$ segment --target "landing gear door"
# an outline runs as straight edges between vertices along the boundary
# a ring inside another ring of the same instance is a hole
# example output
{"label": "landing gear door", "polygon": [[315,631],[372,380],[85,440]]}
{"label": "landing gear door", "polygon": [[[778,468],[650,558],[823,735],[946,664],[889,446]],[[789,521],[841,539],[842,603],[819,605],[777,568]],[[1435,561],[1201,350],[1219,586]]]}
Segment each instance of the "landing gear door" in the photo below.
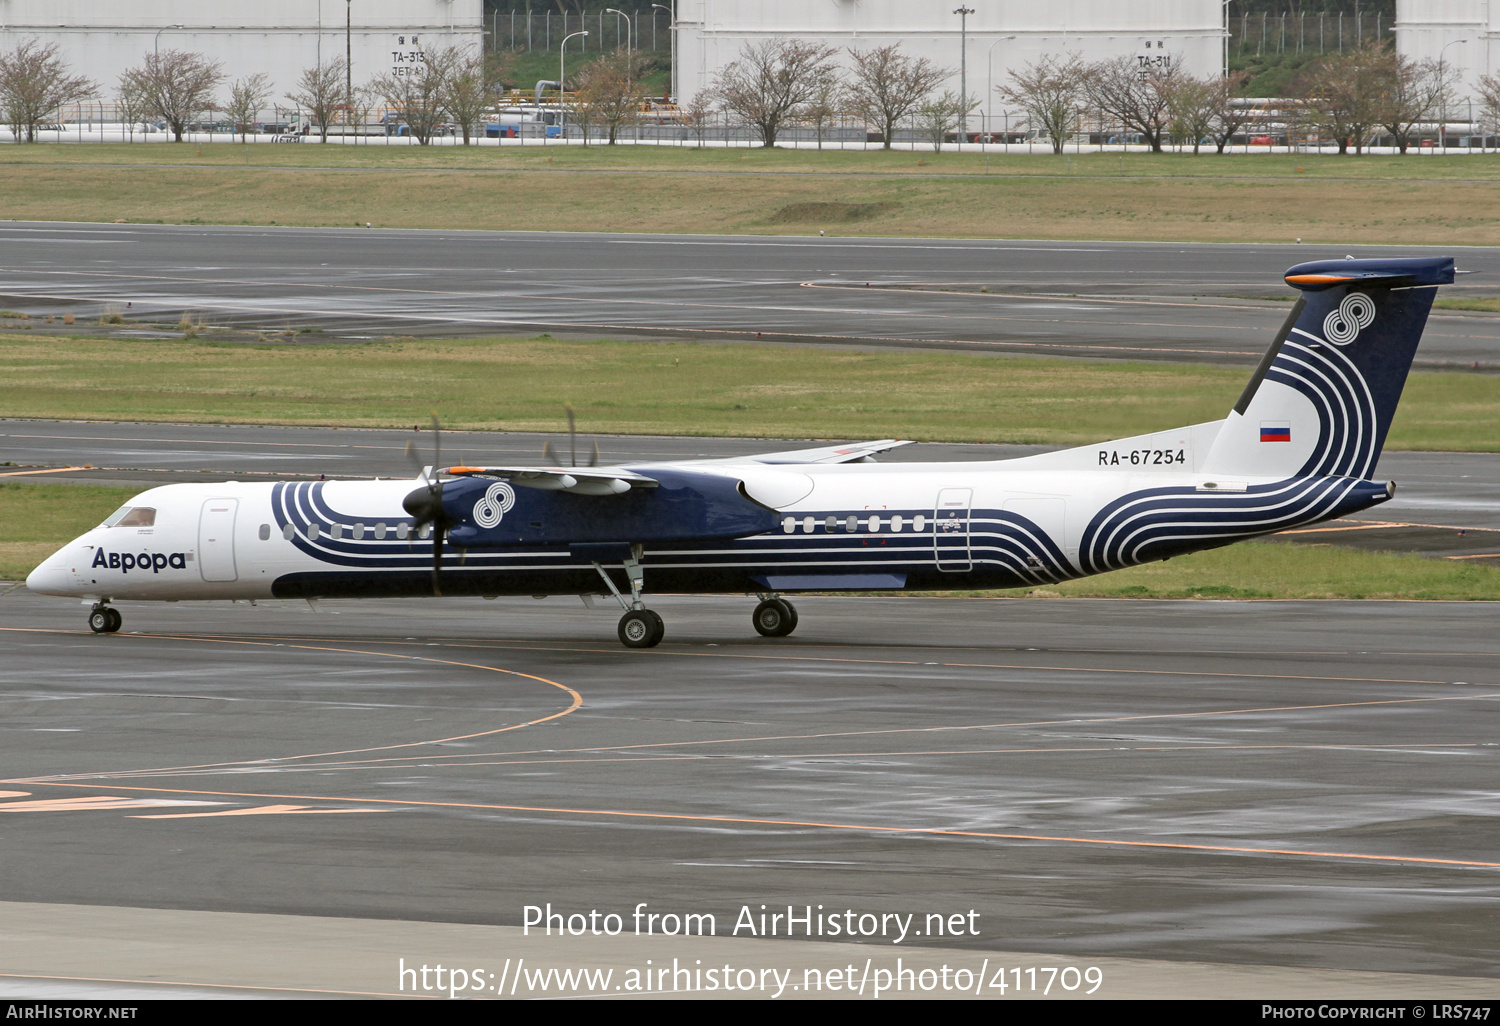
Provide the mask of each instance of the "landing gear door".
{"label": "landing gear door", "polygon": [[211,582],[229,582],[237,579],[234,551],[234,531],[238,500],[229,497],[206,500],[201,508],[198,545],[198,563],[203,580]]}
{"label": "landing gear door", "polygon": [[939,491],[934,510],[933,521],[935,556],[937,570],[949,572],[966,572],[972,569],[969,533],[969,525],[972,490],[967,488],[950,488]]}

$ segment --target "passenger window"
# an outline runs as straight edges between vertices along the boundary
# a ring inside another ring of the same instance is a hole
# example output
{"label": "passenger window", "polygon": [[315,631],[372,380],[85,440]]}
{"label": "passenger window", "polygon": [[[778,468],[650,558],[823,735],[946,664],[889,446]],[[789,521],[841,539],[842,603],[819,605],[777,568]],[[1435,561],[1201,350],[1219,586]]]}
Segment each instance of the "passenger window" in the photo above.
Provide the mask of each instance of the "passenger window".
{"label": "passenger window", "polygon": [[343,525],[339,524],[332,524],[329,530],[330,537],[333,539],[338,540],[342,538],[343,530]]}
{"label": "passenger window", "polygon": [[115,525],[125,527],[154,527],[156,509],[147,507],[137,507],[129,510]]}
{"label": "passenger window", "polygon": [[387,529],[385,522],[378,522],[374,528],[374,535],[377,540],[382,540],[385,538]]}
{"label": "passenger window", "polygon": [[271,533],[271,529],[269,524],[261,524],[259,530],[259,536],[260,540],[265,541],[269,540]]}
{"label": "passenger window", "polygon": [[282,537],[286,540],[290,541],[295,536],[295,528],[293,524],[289,523],[284,526],[282,533]]}
{"label": "passenger window", "polygon": [[408,538],[409,532],[409,524],[402,522],[396,526],[396,534],[398,539],[405,540]]}
{"label": "passenger window", "polygon": [[319,538],[320,532],[320,525],[316,523],[310,523],[307,527],[307,537],[311,540],[315,541]]}

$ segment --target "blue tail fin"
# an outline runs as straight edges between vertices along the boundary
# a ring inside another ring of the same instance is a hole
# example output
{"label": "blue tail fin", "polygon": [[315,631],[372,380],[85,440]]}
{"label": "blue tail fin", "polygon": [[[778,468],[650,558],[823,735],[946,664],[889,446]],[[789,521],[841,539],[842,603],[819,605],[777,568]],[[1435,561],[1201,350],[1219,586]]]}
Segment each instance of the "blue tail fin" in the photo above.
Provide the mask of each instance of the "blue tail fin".
{"label": "blue tail fin", "polygon": [[1283,477],[1336,476],[1367,478],[1373,473],[1402,392],[1438,286],[1454,281],[1453,258],[1325,260],[1298,265],[1287,272],[1286,281],[1304,293],[1218,434],[1202,470],[1212,474]]}

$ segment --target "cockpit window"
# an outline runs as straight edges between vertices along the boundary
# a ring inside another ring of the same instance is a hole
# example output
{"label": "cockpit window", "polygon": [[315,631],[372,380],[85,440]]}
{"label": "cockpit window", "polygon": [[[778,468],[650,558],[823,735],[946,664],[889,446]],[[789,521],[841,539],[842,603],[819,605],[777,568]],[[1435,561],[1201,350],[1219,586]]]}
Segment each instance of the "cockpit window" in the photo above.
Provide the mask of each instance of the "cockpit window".
{"label": "cockpit window", "polygon": [[154,527],[156,509],[147,507],[134,507],[125,512],[125,515],[111,526],[136,527]]}
{"label": "cockpit window", "polygon": [[120,508],[110,515],[100,526],[105,528],[116,526],[133,508],[127,505]]}

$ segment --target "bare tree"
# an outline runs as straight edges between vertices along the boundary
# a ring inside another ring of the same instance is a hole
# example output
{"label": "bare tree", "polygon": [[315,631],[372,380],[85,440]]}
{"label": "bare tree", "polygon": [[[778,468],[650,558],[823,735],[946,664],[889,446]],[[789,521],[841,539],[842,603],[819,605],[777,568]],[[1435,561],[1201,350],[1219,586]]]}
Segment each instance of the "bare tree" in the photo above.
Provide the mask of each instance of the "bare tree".
{"label": "bare tree", "polygon": [[757,44],[746,44],[739,57],[720,72],[714,88],[723,108],[756,127],[766,148],[772,148],[783,126],[811,97],[820,77],[832,67],[833,48],[812,42],[774,37]]}
{"label": "bare tree", "polygon": [[901,53],[898,43],[865,51],[849,50],[853,63],[848,101],[850,111],[881,129],[884,149],[890,149],[896,125],[923,104],[939,83],[952,75],[952,70],[939,67],[926,58],[913,58]]}
{"label": "bare tree", "polygon": [[1088,69],[1079,53],[1058,56],[1044,55],[1035,62],[1010,72],[1011,84],[997,87],[1004,99],[1021,107],[1029,127],[1046,133],[1051,141],[1054,154],[1061,154],[1065,140],[1075,127],[1086,106],[1087,96],[1086,84]]}
{"label": "bare tree", "polygon": [[149,105],[146,98],[139,85],[127,74],[121,76],[116,95],[116,101],[120,115],[127,127],[130,141],[133,142],[133,135],[137,126],[142,124],[148,113]]}
{"label": "bare tree", "polygon": [[844,86],[837,73],[830,69],[819,77],[817,84],[808,101],[804,104],[801,112],[804,120],[814,127],[818,149],[822,150],[824,137],[827,128],[842,115],[846,100]]}
{"label": "bare tree", "polygon": [[298,107],[307,111],[318,127],[320,142],[326,143],[329,125],[335,115],[346,103],[345,93],[346,75],[344,58],[335,58],[319,66],[305,69],[298,81],[294,91],[286,94],[286,99]]}
{"label": "bare tree", "polygon": [[1377,43],[1360,49],[1326,57],[1313,72],[1307,87],[1306,118],[1313,126],[1337,140],[1340,154],[1346,154],[1352,141],[1356,154],[1361,153],[1370,131],[1381,123],[1381,99],[1385,84],[1386,50]]}
{"label": "bare tree", "polygon": [[428,145],[442,124],[445,111],[443,100],[443,69],[431,58],[423,58],[414,65],[401,67],[371,80],[370,87],[391,107],[400,112],[401,119],[421,145]]}
{"label": "bare tree", "polygon": [[1477,80],[1475,90],[1476,98],[1479,102],[1479,115],[1482,131],[1487,135],[1500,134],[1500,76],[1484,75]]}
{"label": "bare tree", "polygon": [[615,145],[621,129],[635,123],[640,111],[640,101],[633,84],[631,74],[631,58],[627,51],[618,50],[584,67],[578,77],[577,96],[580,108],[587,111],[590,119],[606,128],[608,144]]}
{"label": "bare tree", "polygon": [[1444,75],[1436,62],[1427,61],[1419,62],[1393,51],[1383,53],[1379,72],[1382,82],[1377,102],[1379,122],[1392,136],[1401,155],[1407,153],[1415,127],[1438,116],[1444,105]]}
{"label": "bare tree", "polygon": [[699,90],[692,100],[679,109],[684,125],[693,130],[697,138],[697,148],[703,148],[705,131],[718,110],[716,93],[711,89]]}
{"label": "bare tree", "polygon": [[248,77],[237,80],[230,87],[229,101],[224,109],[243,139],[259,112],[265,105],[271,94],[271,89],[269,77],[261,72]]}
{"label": "bare tree", "polygon": [[1233,136],[1252,121],[1254,111],[1247,105],[1238,101],[1244,85],[1250,78],[1245,71],[1235,71],[1214,81],[1212,96],[1216,108],[1211,131],[1218,153],[1222,155]]}
{"label": "bare tree", "polygon": [[1201,79],[1185,72],[1174,77],[1166,90],[1170,120],[1170,131],[1179,151],[1185,140],[1192,139],[1193,155],[1199,155],[1201,140],[1210,134],[1220,109],[1215,87],[1223,78],[1217,74]]}
{"label": "bare tree", "polygon": [[1159,62],[1146,62],[1144,58],[1123,56],[1091,65],[1087,82],[1089,103],[1104,117],[1118,122],[1127,130],[1140,133],[1154,152],[1160,153],[1171,115],[1169,101],[1172,84],[1179,75],[1179,62],[1164,54]]}
{"label": "bare tree", "polygon": [[464,146],[468,146],[473,135],[494,103],[493,89],[496,79],[496,64],[476,48],[463,49],[450,47],[433,56],[432,60],[442,76],[441,98],[443,107],[461,131]]}
{"label": "bare tree", "polygon": [[967,102],[954,90],[945,90],[942,94],[928,99],[917,108],[916,116],[924,132],[932,142],[934,151],[938,152],[949,134],[962,126],[965,116],[978,104],[972,97]]}
{"label": "bare tree", "polygon": [[96,95],[99,86],[83,76],[70,76],[68,64],[58,55],[59,47],[56,43],[42,44],[34,38],[21,43],[15,50],[0,54],[0,105],[17,141],[36,142],[36,127],[65,104],[76,102]]}
{"label": "bare tree", "polygon": [[160,52],[147,53],[141,66],[127,71],[121,78],[128,77],[145,98],[147,113],[164,121],[174,134],[174,141],[181,143],[185,125],[215,107],[213,92],[225,78],[220,61],[210,61],[204,54],[174,50]]}

